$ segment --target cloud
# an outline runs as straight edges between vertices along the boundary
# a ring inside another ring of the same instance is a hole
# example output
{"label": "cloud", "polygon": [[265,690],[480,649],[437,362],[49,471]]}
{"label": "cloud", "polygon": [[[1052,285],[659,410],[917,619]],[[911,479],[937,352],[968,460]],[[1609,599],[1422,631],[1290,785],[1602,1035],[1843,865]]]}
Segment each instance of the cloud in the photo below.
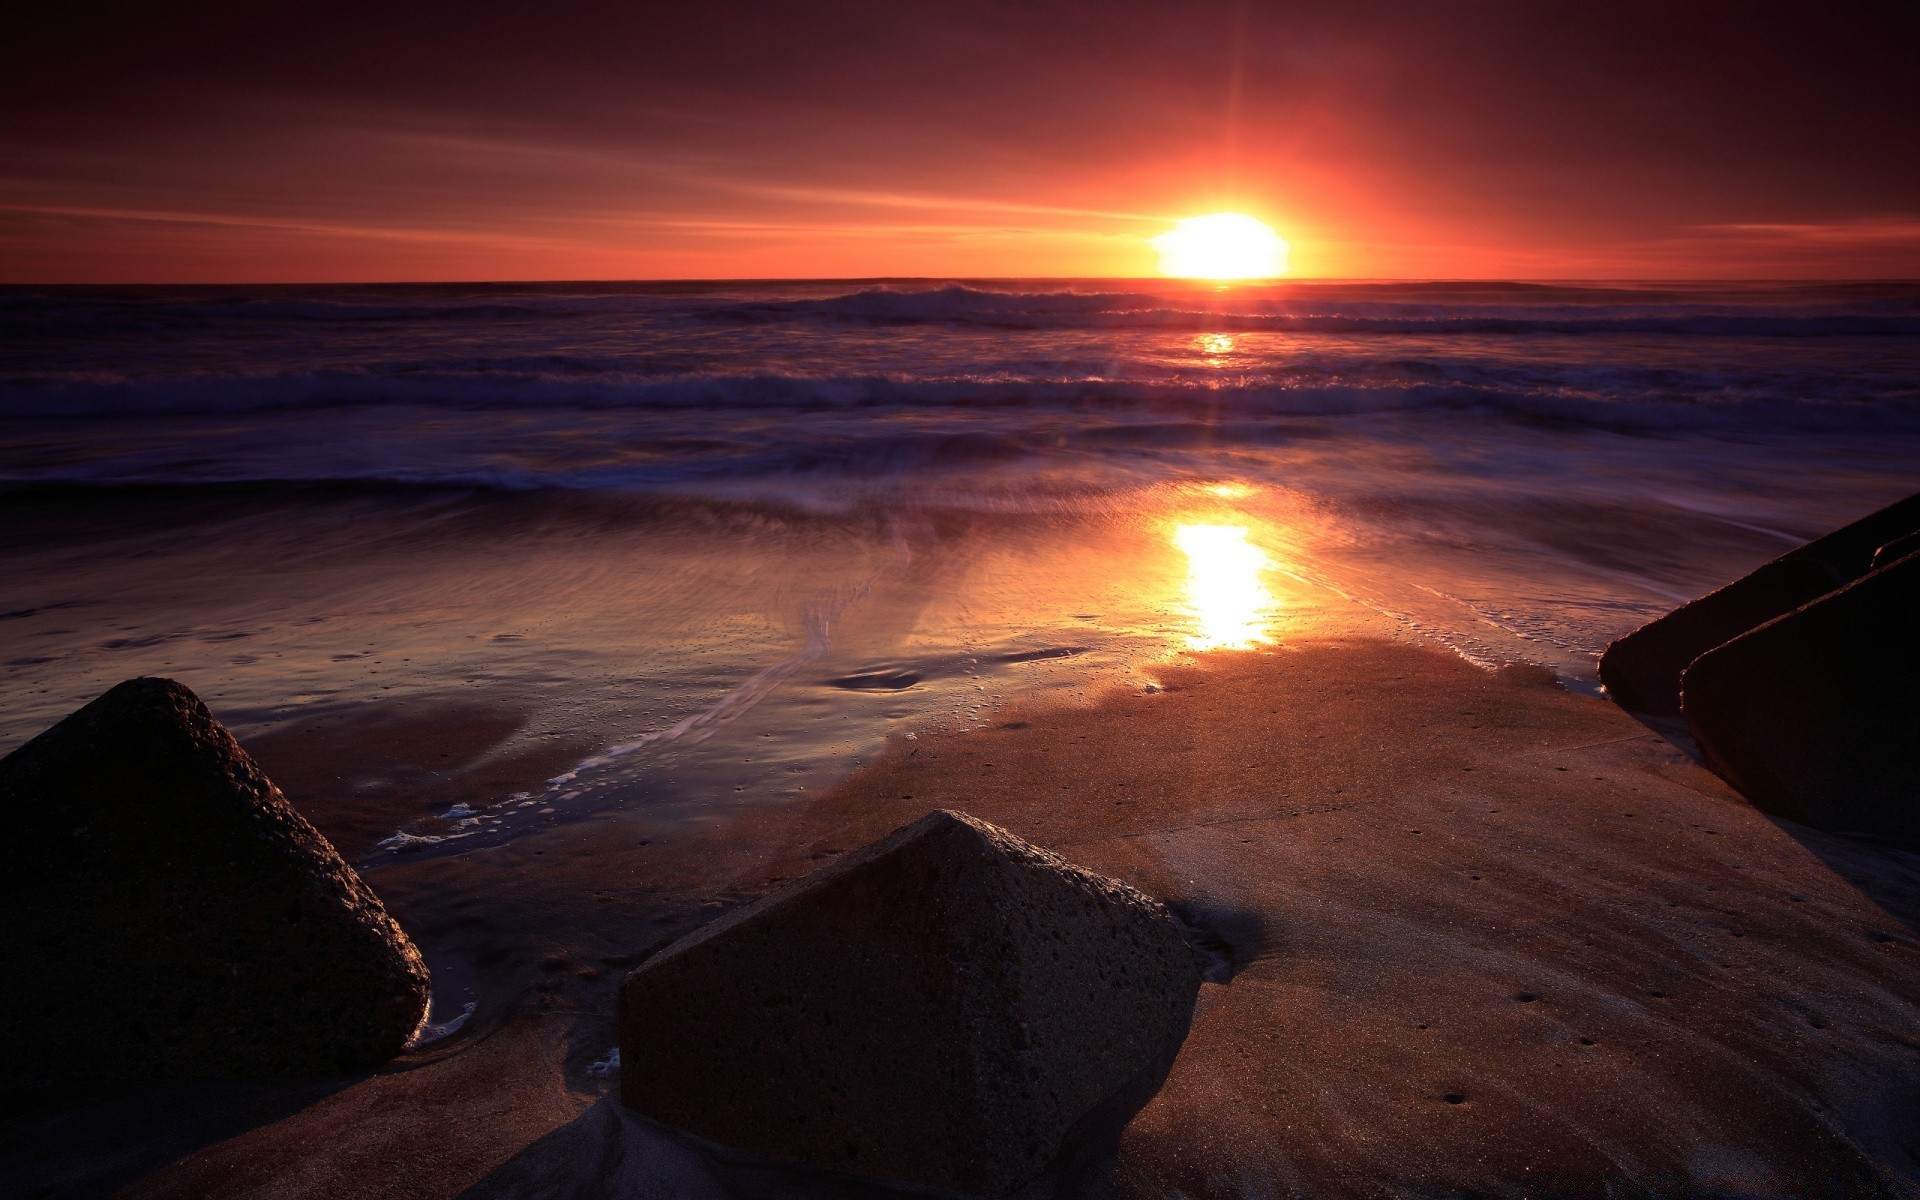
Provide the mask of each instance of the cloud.
{"label": "cloud", "polygon": [[1891,215],[1821,222],[1754,222],[1711,224],[1696,227],[1703,233],[1744,239],[1805,244],[1809,246],[1865,246],[1920,247],[1920,216]]}
{"label": "cloud", "polygon": [[[1839,19],[1800,4],[1507,1],[1443,7],[1410,0],[988,4],[955,0],[623,6],[548,0],[535,18],[504,0],[473,0],[459,15],[387,0],[289,0],[273,6],[214,0],[202,6],[39,6],[0,43],[0,201],[12,206],[0,279],[111,278],[116,258],[143,278],[403,277],[409,272],[553,272],[1046,274],[1125,273],[1151,267],[1136,241],[1198,211],[1249,210],[1283,232],[1303,273],[1346,275],[1920,272],[1909,209],[1920,185],[1920,90],[1909,86],[1915,18],[1907,9],[1872,5]],[[116,223],[113,257],[64,222]],[[315,245],[366,242],[351,260]]]}

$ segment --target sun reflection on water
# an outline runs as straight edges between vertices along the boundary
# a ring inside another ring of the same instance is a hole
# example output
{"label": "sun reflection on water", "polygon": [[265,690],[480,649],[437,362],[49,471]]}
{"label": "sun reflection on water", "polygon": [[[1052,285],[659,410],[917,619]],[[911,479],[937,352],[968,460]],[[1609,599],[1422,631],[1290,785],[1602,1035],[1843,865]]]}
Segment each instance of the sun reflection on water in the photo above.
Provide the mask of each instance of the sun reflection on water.
{"label": "sun reflection on water", "polygon": [[1174,544],[1188,556],[1187,602],[1196,620],[1197,629],[1187,637],[1191,649],[1246,649],[1271,642],[1270,616],[1277,603],[1263,576],[1275,563],[1249,540],[1246,526],[1215,524],[1180,524],[1173,533]]}

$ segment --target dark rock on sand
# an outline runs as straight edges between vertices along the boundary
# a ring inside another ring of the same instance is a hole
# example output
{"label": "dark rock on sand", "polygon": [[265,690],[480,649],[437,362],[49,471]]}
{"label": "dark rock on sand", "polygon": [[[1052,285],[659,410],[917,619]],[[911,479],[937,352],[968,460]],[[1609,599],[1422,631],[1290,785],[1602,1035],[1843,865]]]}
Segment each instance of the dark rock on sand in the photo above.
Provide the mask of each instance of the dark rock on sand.
{"label": "dark rock on sand", "polygon": [[620,1024],[623,1104],[659,1121],[755,1155],[934,1188],[1001,1196],[1047,1168],[1081,1119],[1145,1076],[1166,1068],[1186,1031],[1199,983],[1195,958],[1165,908],[1123,884],[1093,875],[992,825],[941,810],[675,943],[638,968],[623,985]]}
{"label": "dark rock on sand", "polygon": [[1679,608],[1611,644],[1600,661],[1599,674],[1611,697],[1628,709],[1660,717],[1679,714],[1680,677],[1693,660],[1713,648],[1861,577],[1875,565],[1876,550],[1920,531],[1920,494],[1916,494],[1770,561],[1743,578]]}
{"label": "dark rock on sand", "polygon": [[1611,697],[1627,709],[1662,716],[1676,715],[1680,710],[1679,681],[1687,666],[1703,652],[1832,591],[1843,582],[1821,563],[1810,559],[1792,557],[1773,560],[1739,580],[1687,604],[1610,645],[1600,661],[1599,674]]}
{"label": "dark rock on sand", "polygon": [[289,803],[192,692],[171,679],[141,678],[120,684],[0,761],[0,806],[9,834],[0,851],[0,962],[0,1080],[8,1087],[107,1079],[324,1074],[372,1066],[399,1053],[425,1014],[428,978],[420,956],[374,894]]}
{"label": "dark rock on sand", "polygon": [[1873,569],[1878,569],[1920,551],[1920,530],[1905,537],[1897,539],[1882,546],[1876,551],[1872,563]]}
{"label": "dark rock on sand", "polygon": [[1777,815],[1825,829],[1920,839],[1920,553],[1915,553],[1702,655],[1683,675],[1683,714],[1708,763],[1754,803]]}

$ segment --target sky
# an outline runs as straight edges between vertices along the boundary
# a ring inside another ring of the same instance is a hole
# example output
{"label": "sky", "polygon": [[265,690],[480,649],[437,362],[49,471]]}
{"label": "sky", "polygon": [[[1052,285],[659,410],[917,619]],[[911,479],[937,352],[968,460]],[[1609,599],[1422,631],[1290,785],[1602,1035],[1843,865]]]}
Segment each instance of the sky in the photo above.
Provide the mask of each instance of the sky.
{"label": "sky", "polygon": [[1462,2],[1441,0],[944,3],[496,3],[65,3],[13,16],[0,46],[0,282],[45,283],[589,279],[1143,276],[1157,265],[1149,240],[1181,217],[1222,210],[1257,215],[1290,241],[1294,276],[1377,278],[1920,278],[1920,4]]}

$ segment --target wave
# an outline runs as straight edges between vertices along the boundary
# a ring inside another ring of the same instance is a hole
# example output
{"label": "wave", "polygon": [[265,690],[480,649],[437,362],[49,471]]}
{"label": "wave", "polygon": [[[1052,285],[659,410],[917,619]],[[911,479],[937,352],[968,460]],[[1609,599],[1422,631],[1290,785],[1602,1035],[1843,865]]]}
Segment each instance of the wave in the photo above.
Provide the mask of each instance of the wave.
{"label": "wave", "polygon": [[1235,374],[1208,369],[1164,369],[1141,378],[1047,377],[1032,369],[959,376],[609,373],[595,360],[520,358],[488,361],[475,371],[441,361],[393,368],[120,378],[61,377],[0,381],[0,419],[207,416],[375,408],[502,412],[602,411],[634,414],[900,412],[1012,409],[1087,414],[1145,409],[1181,413],[1330,416],[1413,410],[1479,411],[1609,426],[1692,428],[1855,428],[1882,421],[1901,428],[1920,415],[1920,386],[1902,377],[1755,370],[1743,373],[1601,363],[1488,363],[1405,358],[1381,361],[1309,363]]}
{"label": "wave", "polygon": [[0,419],[78,421],[73,428],[115,428],[121,419],[165,437],[181,428],[205,428],[209,458],[228,442],[259,444],[275,439],[360,446],[369,429],[420,442],[426,460],[447,444],[506,458],[543,437],[570,445],[584,463],[599,463],[618,444],[627,459],[647,458],[647,470],[706,470],[702,463],[752,450],[754,470],[853,465],[846,448],[891,446],[875,470],[910,467],[922,441],[942,460],[976,444],[987,458],[1025,452],[1019,442],[1120,452],[1186,445],[1258,444],[1279,420],[1431,415],[1626,432],[1869,432],[1920,433],[1920,387],[1845,376],[1729,379],[1714,372],[1638,371],[1592,367],[1509,369],[1390,362],[1374,379],[1335,370],[1284,376],[1175,376],[1136,381],[1087,378],[717,375],[634,380],[493,374],[369,374],[329,372],[0,386]]}
{"label": "wave", "polygon": [[1696,312],[1684,304],[1625,306],[1614,304],[1491,305],[1390,303],[1218,293],[1208,305],[1168,303],[1197,297],[1155,291],[1014,293],[953,286],[927,291],[872,289],[829,298],[767,301],[714,308],[707,316],[714,321],[769,322],[807,319],[875,326],[937,324],[1012,329],[1188,329],[1224,332],[1261,331],[1337,334],[1449,335],[1520,335],[1655,334],[1688,336],[1807,337],[1920,337],[1920,297],[1902,296],[1861,304],[1803,307],[1796,311],[1772,311],[1756,306],[1716,306]]}
{"label": "wave", "polygon": [[1833,379],[1814,389],[1803,380],[1781,380],[1769,388],[1730,388],[1723,378],[1657,371],[1660,388],[1648,388],[1639,373],[1585,369],[1559,373],[1534,371],[1529,381],[1501,377],[1501,371],[1445,371],[1424,365],[1393,365],[1416,381],[1352,384],[1332,375],[1292,380],[1205,377],[1140,380],[862,376],[790,376],[786,374],[706,374],[625,380],[565,374],[377,374],[343,371],[0,386],[0,417],[152,417],[380,407],[485,411],[563,411],[839,413],[957,409],[1036,409],[1077,413],[1139,409],[1327,417],[1387,411],[1472,411],[1643,428],[1857,428],[1884,421],[1901,427],[1920,415],[1920,390]]}
{"label": "wave", "polygon": [[[1221,290],[1182,284],[931,286],[896,283],[633,287],[191,290],[0,293],[0,486],[285,482],[720,492],[747,480],[896,480],[917,474],[1012,479],[1011,463],[1040,479],[1199,470],[1209,454],[1249,458],[1303,437],[1367,437],[1373,430],[1532,426],[1579,433],[1916,437],[1920,421],[1920,327],[1920,293],[1914,285],[1639,287],[1526,284],[1294,284]],[[1196,331],[1320,330],[1324,337],[1195,339]],[[1579,341],[1464,336],[1471,333],[1579,333]]]}
{"label": "wave", "polygon": [[380,287],[0,289],[0,331],[15,336],[182,332],[284,325],[291,330],[318,325],[523,326],[548,322],[674,324],[768,324],[806,322],[877,326],[937,324],[1010,329],[1167,329],[1260,330],[1346,334],[1648,334],[1779,337],[1920,335],[1920,289],[1901,284],[1795,285],[1596,285],[1507,282],[1356,283],[1303,281],[1215,288],[1173,281],[1115,286],[1092,281],[1040,290],[956,282],[935,286],[883,285],[841,291],[823,283],[639,285],[389,285]]}

